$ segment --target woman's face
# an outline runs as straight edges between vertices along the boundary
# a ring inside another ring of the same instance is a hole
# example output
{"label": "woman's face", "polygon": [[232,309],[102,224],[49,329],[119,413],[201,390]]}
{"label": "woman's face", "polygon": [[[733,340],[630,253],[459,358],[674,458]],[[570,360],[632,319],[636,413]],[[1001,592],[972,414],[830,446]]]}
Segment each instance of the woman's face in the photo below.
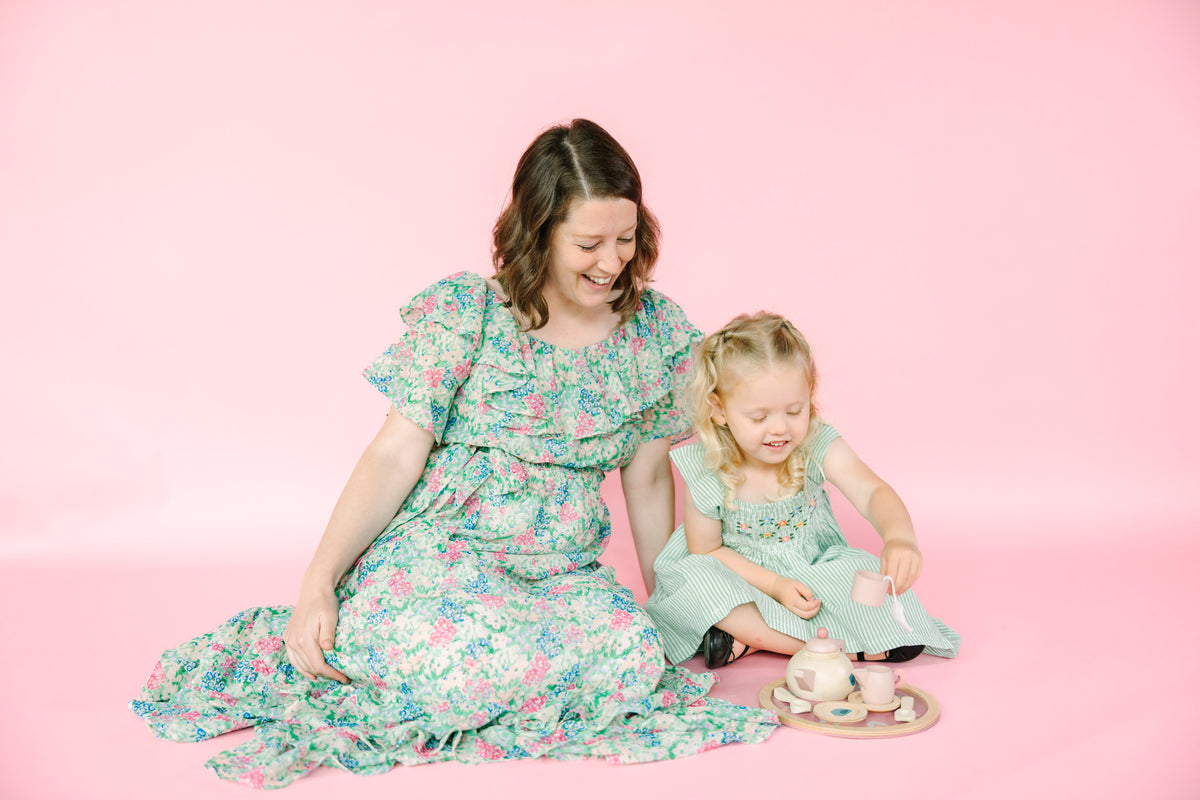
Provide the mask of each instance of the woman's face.
{"label": "woman's face", "polygon": [[576,200],[571,204],[566,219],[557,226],[551,235],[549,268],[542,293],[551,309],[569,309],[589,311],[603,308],[610,300],[616,279],[636,252],[637,206],[632,200],[622,198]]}

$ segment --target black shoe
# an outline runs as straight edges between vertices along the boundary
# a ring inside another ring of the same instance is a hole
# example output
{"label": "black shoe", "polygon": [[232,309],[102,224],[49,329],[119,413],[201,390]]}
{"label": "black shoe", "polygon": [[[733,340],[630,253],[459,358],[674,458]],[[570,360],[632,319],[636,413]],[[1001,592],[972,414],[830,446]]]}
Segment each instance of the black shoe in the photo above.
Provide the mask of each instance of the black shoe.
{"label": "black shoe", "polygon": [[924,645],[911,645],[909,646],[902,646],[885,651],[884,658],[880,659],[868,660],[865,656],[865,652],[858,652],[856,657],[859,662],[870,663],[903,663],[914,659],[922,653],[925,647]]}
{"label": "black shoe", "polygon": [[734,639],[730,634],[711,626],[702,638],[701,651],[704,657],[704,661],[706,669],[714,669],[732,663],[748,653],[750,649],[749,645],[744,645],[741,653],[733,656]]}

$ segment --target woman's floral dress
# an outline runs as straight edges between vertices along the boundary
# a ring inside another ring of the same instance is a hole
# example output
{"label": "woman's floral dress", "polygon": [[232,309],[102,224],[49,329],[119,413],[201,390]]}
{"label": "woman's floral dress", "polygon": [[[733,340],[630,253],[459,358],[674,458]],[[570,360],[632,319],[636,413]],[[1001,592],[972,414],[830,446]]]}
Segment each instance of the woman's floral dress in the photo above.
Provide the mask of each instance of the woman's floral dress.
{"label": "woman's floral dress", "polygon": [[360,558],[337,589],[341,604],[335,647],[326,660],[353,680],[348,686],[324,679],[310,682],[292,669],[281,643],[290,607],[254,608],[163,655],[132,707],[160,737],[191,742],[252,725],[258,735],[208,762],[219,776],[261,787],[280,787],[324,764],[364,774],[386,772],[392,765],[450,760],[471,763],[541,756],[563,759],[595,757],[626,763],[679,757],[728,743],[762,741],[778,722],[773,714],[705,697],[715,678],[666,666],[657,630],[610,568],[597,563],[611,531],[599,490],[604,473],[629,462],[640,441],[681,435],[688,428],[680,394],[696,332],[676,305],[653,289],[644,291],[640,310],[604,342],[577,350],[556,347],[527,336],[480,275],[460,272],[422,292],[401,312],[410,330],[367,368],[365,375],[404,415],[433,433],[437,441],[421,478],[392,522]]}

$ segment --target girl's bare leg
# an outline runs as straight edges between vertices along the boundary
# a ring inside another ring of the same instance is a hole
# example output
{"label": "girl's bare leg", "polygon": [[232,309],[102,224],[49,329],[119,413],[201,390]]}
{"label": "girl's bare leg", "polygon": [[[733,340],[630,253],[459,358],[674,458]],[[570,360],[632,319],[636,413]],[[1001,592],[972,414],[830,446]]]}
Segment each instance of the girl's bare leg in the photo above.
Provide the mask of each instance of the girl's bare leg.
{"label": "girl's bare leg", "polygon": [[734,637],[734,654],[741,653],[742,646],[748,646],[751,652],[762,650],[791,655],[804,646],[804,641],[789,636],[773,629],[768,626],[754,603],[747,603],[736,607],[724,618],[714,625]]}
{"label": "girl's bare leg", "polygon": [[[806,642],[769,628],[755,604],[748,603],[736,607],[724,618],[714,625],[734,637],[734,654],[742,654],[742,647],[750,647],[746,654],[763,650],[793,656]],[[886,657],[886,653],[866,654],[867,661],[880,660]],[[857,660],[855,654],[849,654],[852,660]]]}

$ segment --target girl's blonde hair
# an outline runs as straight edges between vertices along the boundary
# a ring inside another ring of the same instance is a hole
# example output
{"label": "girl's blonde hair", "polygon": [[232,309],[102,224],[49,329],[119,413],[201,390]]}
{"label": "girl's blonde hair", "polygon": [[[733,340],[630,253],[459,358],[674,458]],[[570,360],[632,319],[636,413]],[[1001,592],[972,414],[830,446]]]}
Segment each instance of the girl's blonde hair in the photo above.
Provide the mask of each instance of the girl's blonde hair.
{"label": "girl's blonde hair", "polygon": [[793,365],[804,371],[809,385],[810,419],[805,438],[779,467],[779,483],[786,495],[796,494],[804,487],[811,442],[820,425],[815,399],[817,372],[808,341],[786,320],[777,314],[759,312],[752,315],[739,315],[721,329],[705,338],[698,346],[689,387],[689,402],[696,432],[705,452],[704,465],[716,471],[727,490],[725,500],[727,508],[737,509],[736,490],[746,480],[742,469],[743,455],[729,428],[713,421],[714,402],[729,394],[741,375],[773,365]]}

